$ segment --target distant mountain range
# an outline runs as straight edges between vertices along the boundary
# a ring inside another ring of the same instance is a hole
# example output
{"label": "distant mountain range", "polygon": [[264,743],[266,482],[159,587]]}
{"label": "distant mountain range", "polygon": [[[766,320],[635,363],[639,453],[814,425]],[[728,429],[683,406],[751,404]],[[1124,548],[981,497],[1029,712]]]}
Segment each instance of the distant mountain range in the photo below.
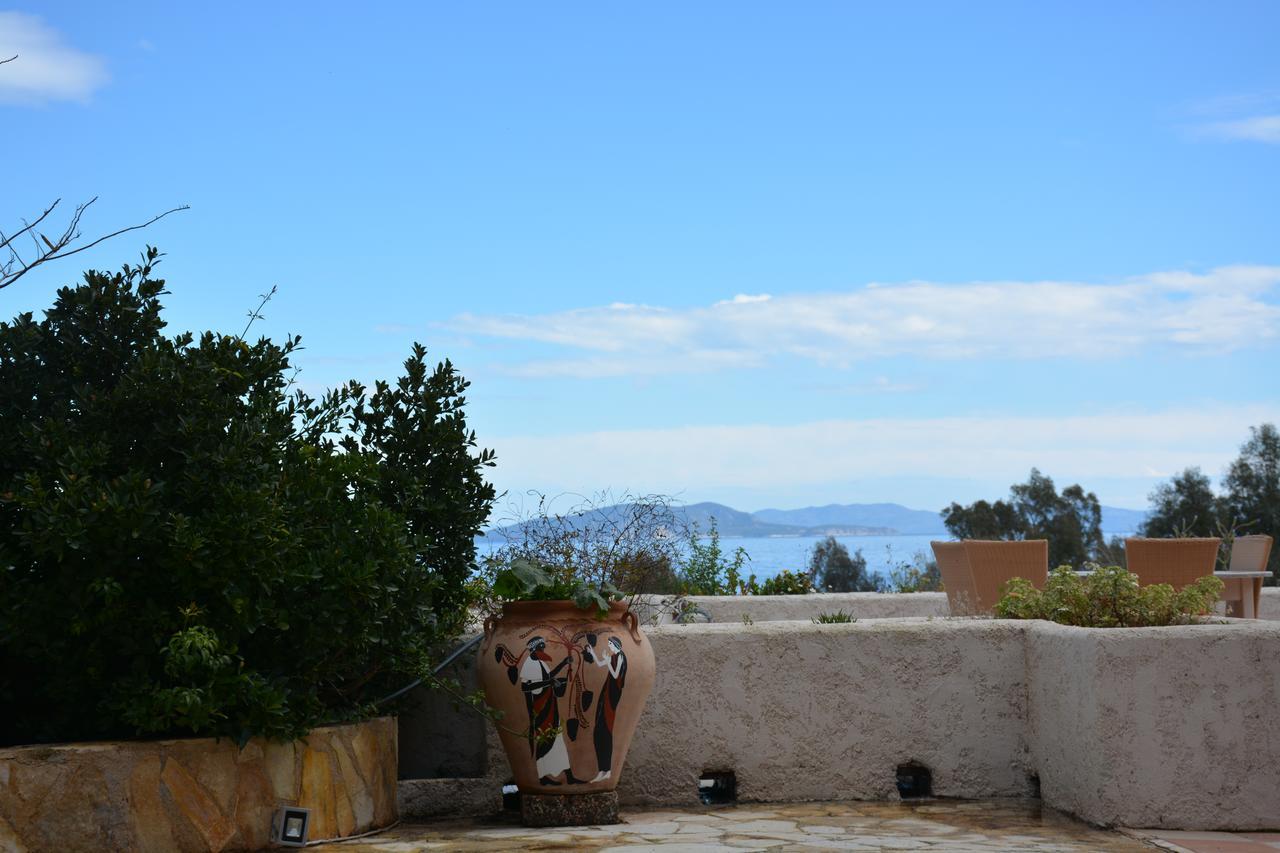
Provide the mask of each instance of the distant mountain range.
{"label": "distant mountain range", "polygon": [[707,530],[714,516],[720,535],[728,537],[785,537],[824,535],[894,535],[899,532],[894,526],[880,523],[870,523],[855,518],[853,514],[846,513],[844,517],[810,521],[803,517],[791,517],[793,512],[801,516],[809,512],[822,512],[814,509],[787,511],[767,510],[755,513],[742,512],[717,503],[704,502],[675,508],[676,515],[689,523],[696,523],[703,530]]}
{"label": "distant mountain range", "polygon": [[912,509],[893,503],[866,504],[830,505],[791,510],[764,509],[753,514],[753,518],[763,522],[815,529],[855,526],[888,530],[899,535],[945,535],[946,531],[938,512]]}
{"label": "distant mountain range", "polygon": [[[893,503],[830,505],[790,510],[766,509],[753,513],[743,512],[718,503],[705,502],[672,508],[677,520],[686,524],[696,524],[705,532],[714,518],[721,536],[739,538],[795,537],[835,535],[839,536],[936,535],[942,537],[949,536],[938,512],[912,509]],[[1144,511],[1102,506],[1102,528],[1106,534],[1122,534],[1135,532],[1147,515]],[[489,531],[499,536],[515,534],[518,524]],[[591,514],[608,515],[619,507],[604,507]]]}
{"label": "distant mountain range", "polygon": [[1110,535],[1123,534],[1136,534],[1147,518],[1148,512],[1143,510],[1135,510],[1105,506],[1101,506],[1101,525],[1103,532]]}

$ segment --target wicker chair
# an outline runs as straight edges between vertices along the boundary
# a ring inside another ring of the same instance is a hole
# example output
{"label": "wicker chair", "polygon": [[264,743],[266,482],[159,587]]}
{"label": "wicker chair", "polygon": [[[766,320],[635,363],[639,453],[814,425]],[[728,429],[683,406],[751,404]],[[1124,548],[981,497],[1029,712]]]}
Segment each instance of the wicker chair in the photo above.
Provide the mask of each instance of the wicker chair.
{"label": "wicker chair", "polygon": [[931,546],[937,563],[948,602],[949,611],[952,616],[967,616],[978,612],[977,600],[973,582],[973,577],[963,543],[951,541],[932,541]]}
{"label": "wicker chair", "polygon": [[[1229,571],[1257,572],[1266,571],[1273,543],[1272,537],[1268,535],[1257,534],[1236,537],[1232,544]],[[1224,598],[1228,603],[1228,615],[1258,614],[1260,606],[1261,582],[1251,581],[1246,584],[1238,582],[1234,585],[1243,595],[1252,595],[1252,609],[1242,600],[1232,600],[1229,593],[1224,590]]]}
{"label": "wicker chair", "polygon": [[1180,589],[1202,577],[1213,574],[1221,539],[1215,537],[1164,539],[1136,538],[1125,539],[1125,557],[1128,571],[1137,575],[1140,585],[1163,583],[1172,585],[1176,589]]}
{"label": "wicker chair", "polygon": [[962,543],[972,574],[976,607],[979,612],[990,613],[999,600],[1001,587],[1012,578],[1026,578],[1037,588],[1043,588],[1047,580],[1048,570],[1048,541],[1038,540],[1006,541],[966,540]]}
{"label": "wicker chair", "polygon": [[1237,536],[1233,541],[1229,567],[1229,571],[1249,571],[1253,572],[1266,571],[1273,542],[1272,536],[1267,535]]}

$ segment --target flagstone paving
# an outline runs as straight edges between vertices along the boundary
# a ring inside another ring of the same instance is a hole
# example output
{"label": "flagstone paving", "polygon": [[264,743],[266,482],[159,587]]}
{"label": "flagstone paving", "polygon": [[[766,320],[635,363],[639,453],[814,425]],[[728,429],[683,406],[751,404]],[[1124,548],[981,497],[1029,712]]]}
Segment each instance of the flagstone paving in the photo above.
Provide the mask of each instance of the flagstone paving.
{"label": "flagstone paving", "polygon": [[432,850],[467,851],[518,851],[573,850],[629,853],[660,848],[663,853],[700,853],[706,851],[778,850],[783,851],[853,850],[1031,851],[1035,852],[1149,853],[1156,847],[1122,834],[1094,828],[1040,805],[1037,800],[958,801],[954,800],[925,800],[907,803],[860,802],[750,805],[692,810],[626,811],[621,825],[528,830],[514,818],[399,825],[375,837],[319,846],[334,853],[415,853]]}

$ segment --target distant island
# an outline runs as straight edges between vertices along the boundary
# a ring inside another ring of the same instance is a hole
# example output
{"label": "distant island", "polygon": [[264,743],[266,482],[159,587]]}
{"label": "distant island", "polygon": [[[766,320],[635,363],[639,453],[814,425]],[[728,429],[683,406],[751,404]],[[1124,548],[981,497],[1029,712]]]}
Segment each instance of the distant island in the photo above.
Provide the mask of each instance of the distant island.
{"label": "distant island", "polygon": [[[895,503],[838,504],[789,510],[765,509],[750,514],[712,501],[673,507],[672,511],[678,522],[696,525],[705,532],[714,518],[721,536],[735,538],[767,538],[833,536],[935,535],[943,538],[950,537],[937,511],[912,509]],[[1102,506],[1102,529],[1108,533],[1130,533],[1137,530],[1147,515],[1144,511]],[[491,528],[486,534],[500,537],[516,534],[519,524]],[[607,513],[613,507],[606,507],[596,511]]]}

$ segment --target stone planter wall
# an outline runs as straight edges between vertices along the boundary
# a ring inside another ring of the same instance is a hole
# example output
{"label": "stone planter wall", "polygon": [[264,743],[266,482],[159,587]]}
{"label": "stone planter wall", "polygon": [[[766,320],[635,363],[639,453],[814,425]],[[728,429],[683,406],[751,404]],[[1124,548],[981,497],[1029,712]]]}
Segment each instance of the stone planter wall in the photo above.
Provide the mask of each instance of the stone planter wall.
{"label": "stone planter wall", "polygon": [[820,593],[807,595],[745,596],[691,596],[688,600],[708,614],[714,623],[732,623],[801,620],[809,620],[823,613],[847,612],[860,619],[943,616],[949,616],[945,593],[884,594],[880,593]]}
{"label": "stone planter wall", "polygon": [[1280,645],[1280,624],[1232,620],[1231,624],[1139,629],[1084,629],[1038,622],[1026,638],[1032,760],[1038,768],[1045,802],[1099,824],[1184,829],[1280,829]]}
{"label": "stone planter wall", "polygon": [[[807,621],[670,625],[647,629],[658,661],[656,681],[618,789],[624,805],[688,805],[697,802],[697,779],[705,771],[733,771],[739,800],[770,802],[839,799],[895,799],[897,765],[915,761],[931,769],[934,795],[957,797],[1033,796],[1038,787],[1046,804],[1099,824],[1193,829],[1254,830],[1280,828],[1280,623],[1244,620],[1156,629],[1076,629],[1040,622],[925,617],[815,626]],[[402,781],[401,794],[408,815],[492,811],[508,772],[492,732],[474,745],[485,771],[470,778]],[[450,721],[438,718],[433,725],[447,738]]]}
{"label": "stone planter wall", "polygon": [[261,849],[269,845],[272,815],[281,804],[311,808],[310,839],[342,837],[384,826],[396,821],[397,731],[395,719],[384,717],[358,724],[319,728],[300,741],[281,744],[254,738],[241,750],[231,740],[196,739],[68,744],[0,749],[0,850],[127,851],[166,853],[177,851],[241,851]]}
{"label": "stone planter wall", "polygon": [[[860,619],[919,617],[945,617],[950,615],[944,593],[821,593],[795,596],[692,596],[687,599],[709,616],[714,623],[734,623],[795,620],[809,620],[823,613],[832,613],[842,610]],[[1263,587],[1261,596],[1258,619],[1280,622],[1280,587]],[[645,604],[651,610],[660,597],[650,596]],[[665,624],[671,621],[669,613],[659,620]]]}

